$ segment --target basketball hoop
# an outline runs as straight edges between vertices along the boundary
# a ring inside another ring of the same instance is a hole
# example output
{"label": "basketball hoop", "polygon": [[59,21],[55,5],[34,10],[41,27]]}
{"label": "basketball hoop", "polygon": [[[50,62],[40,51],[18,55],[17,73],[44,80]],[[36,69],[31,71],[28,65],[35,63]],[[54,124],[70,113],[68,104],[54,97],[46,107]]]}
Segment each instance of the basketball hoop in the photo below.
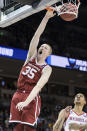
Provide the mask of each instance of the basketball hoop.
{"label": "basketball hoop", "polygon": [[78,0],[68,0],[68,1],[64,3],[64,1],[62,0],[62,5],[54,7],[48,7],[50,8],[46,10],[51,10],[49,11],[53,10],[57,12],[58,16],[60,16],[63,20],[67,21],[71,21],[77,18],[78,16],[78,10],[80,5],[80,1]]}

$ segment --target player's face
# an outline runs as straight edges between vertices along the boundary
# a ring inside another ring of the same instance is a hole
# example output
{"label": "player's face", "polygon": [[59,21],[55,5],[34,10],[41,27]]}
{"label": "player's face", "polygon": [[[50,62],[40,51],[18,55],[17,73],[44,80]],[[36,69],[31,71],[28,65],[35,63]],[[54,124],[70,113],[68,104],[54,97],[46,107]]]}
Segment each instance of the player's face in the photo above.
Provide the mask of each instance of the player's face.
{"label": "player's face", "polygon": [[43,46],[42,44],[38,50],[38,54],[41,56],[46,58],[47,57],[50,55],[50,51],[51,49],[49,45],[45,44],[43,44]]}
{"label": "player's face", "polygon": [[85,97],[82,93],[78,93],[75,97],[74,104],[79,104],[84,106],[86,103]]}

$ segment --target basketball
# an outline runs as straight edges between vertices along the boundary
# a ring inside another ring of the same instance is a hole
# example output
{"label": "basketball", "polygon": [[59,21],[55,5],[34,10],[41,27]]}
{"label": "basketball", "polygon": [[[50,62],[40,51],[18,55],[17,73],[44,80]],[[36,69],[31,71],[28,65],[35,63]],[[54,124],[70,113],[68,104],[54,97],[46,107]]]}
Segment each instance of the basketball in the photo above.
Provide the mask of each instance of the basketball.
{"label": "basketball", "polygon": [[67,21],[71,21],[75,19],[76,19],[76,15],[72,14],[64,13],[65,14],[61,14],[60,16],[63,20]]}
{"label": "basketball", "polygon": [[60,16],[63,20],[67,21],[71,21],[77,18],[78,13],[78,9],[77,6],[71,3],[64,3],[61,8],[60,11]]}

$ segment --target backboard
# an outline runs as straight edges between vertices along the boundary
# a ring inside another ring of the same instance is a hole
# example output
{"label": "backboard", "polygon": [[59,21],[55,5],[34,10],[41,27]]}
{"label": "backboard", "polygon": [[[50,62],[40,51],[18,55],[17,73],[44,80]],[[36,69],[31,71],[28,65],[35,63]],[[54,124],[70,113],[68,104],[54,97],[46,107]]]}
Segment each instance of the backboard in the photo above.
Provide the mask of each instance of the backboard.
{"label": "backboard", "polygon": [[43,10],[48,6],[50,6],[62,0],[40,0],[39,4],[34,8],[34,7],[31,6],[33,5],[25,4],[23,5],[18,7],[18,3],[16,9],[15,6],[12,6],[11,8],[7,10],[7,12],[3,10],[1,10],[0,15],[1,16],[0,21],[0,27],[6,27],[12,25],[13,23],[17,23],[16,22],[21,20],[29,16],[41,11],[42,10]]}

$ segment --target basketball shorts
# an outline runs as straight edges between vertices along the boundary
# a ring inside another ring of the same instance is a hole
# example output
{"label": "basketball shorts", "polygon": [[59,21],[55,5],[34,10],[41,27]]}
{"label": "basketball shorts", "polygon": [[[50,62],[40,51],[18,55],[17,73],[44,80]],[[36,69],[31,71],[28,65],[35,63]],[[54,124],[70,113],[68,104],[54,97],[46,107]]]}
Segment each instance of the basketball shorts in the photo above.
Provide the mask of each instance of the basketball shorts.
{"label": "basketball shorts", "polygon": [[28,106],[24,107],[22,111],[18,111],[20,110],[16,109],[16,105],[20,102],[24,102],[29,95],[29,93],[20,92],[16,92],[13,96],[11,103],[10,114],[9,122],[12,123],[18,123],[25,124],[29,125],[33,127],[37,124],[37,119],[39,115],[41,106],[41,101],[40,96],[36,96],[35,98]]}

